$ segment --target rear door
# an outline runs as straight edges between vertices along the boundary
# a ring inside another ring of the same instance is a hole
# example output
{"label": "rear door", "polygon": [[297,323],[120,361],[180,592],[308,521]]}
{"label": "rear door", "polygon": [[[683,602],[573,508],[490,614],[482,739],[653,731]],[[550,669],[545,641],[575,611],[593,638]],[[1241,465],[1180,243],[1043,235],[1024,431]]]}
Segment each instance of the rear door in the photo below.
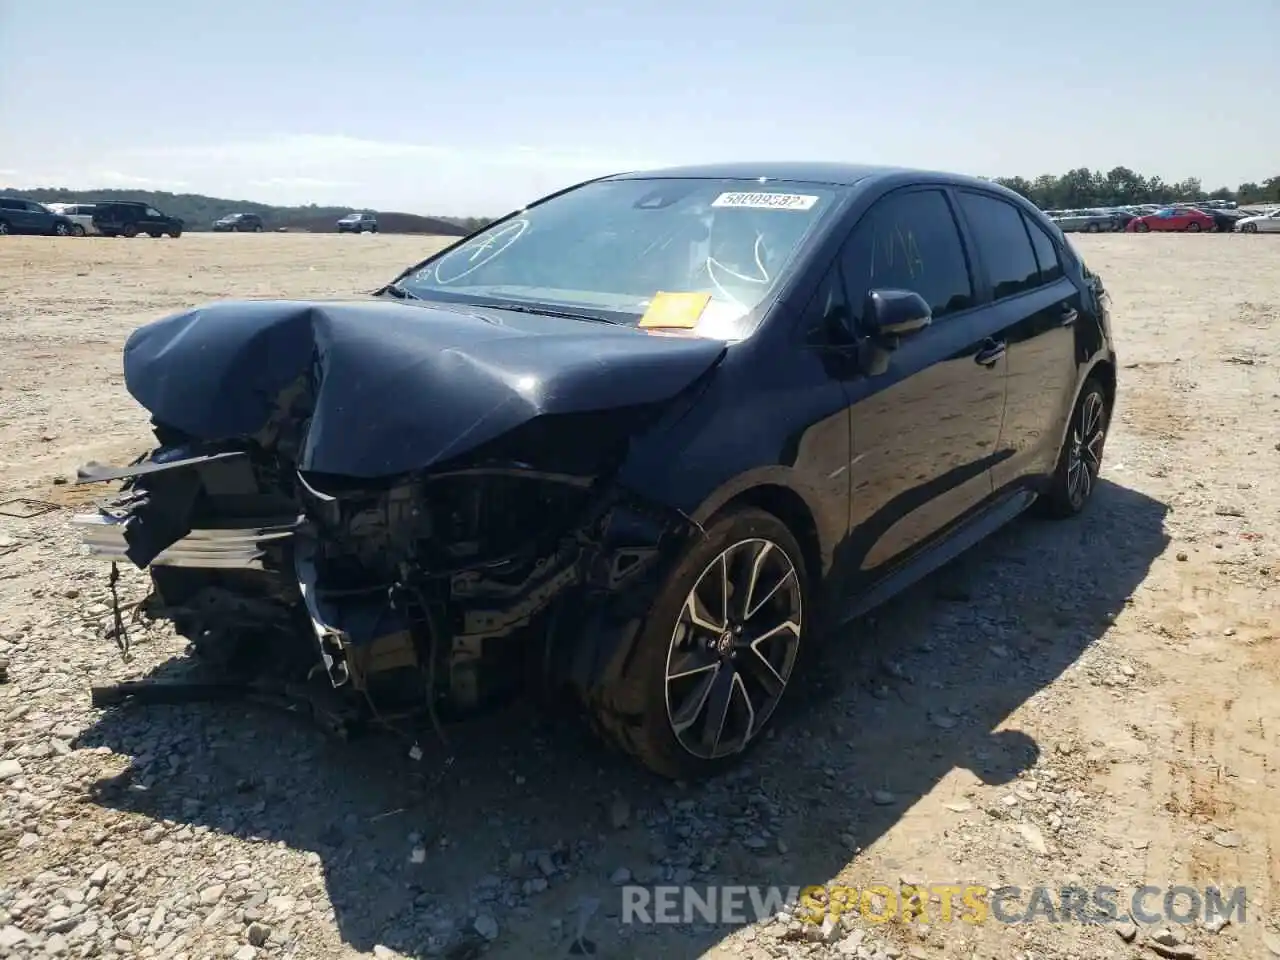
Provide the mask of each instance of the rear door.
{"label": "rear door", "polygon": [[1005,360],[994,316],[979,304],[970,258],[956,220],[951,197],[945,189],[912,187],[888,194],[873,205],[855,227],[840,258],[848,303],[855,322],[862,326],[864,297],[871,289],[904,289],[918,292],[932,307],[931,327],[904,339],[890,355],[887,371],[849,381],[853,447],[849,557],[857,586],[869,587],[991,496],[990,466],[998,438],[1004,402]]}
{"label": "rear door", "polygon": [[959,205],[989,284],[990,310],[1007,346],[1008,380],[998,455],[992,469],[993,485],[998,492],[1051,472],[1055,466],[1066,416],[1070,409],[1075,382],[1075,326],[1083,307],[1079,291],[1065,274],[1056,242],[1035,220],[1010,201],[994,194],[967,189],[958,191]]}

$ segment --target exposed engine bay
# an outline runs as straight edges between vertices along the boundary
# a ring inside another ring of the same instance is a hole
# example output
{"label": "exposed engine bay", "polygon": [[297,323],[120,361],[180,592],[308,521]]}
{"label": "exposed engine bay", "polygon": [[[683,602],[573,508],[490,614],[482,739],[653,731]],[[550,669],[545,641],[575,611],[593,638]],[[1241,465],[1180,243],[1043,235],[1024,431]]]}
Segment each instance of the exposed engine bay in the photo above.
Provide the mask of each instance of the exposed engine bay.
{"label": "exposed engine bay", "polygon": [[[451,716],[500,703],[535,684],[544,693],[570,685],[572,666],[555,652],[556,607],[572,598],[578,614],[592,593],[606,598],[646,571],[693,527],[669,510],[651,507],[586,473],[549,473],[512,459],[374,481],[299,473],[284,457],[249,443],[211,445],[188,441],[163,445],[127,468],[82,467],[78,483],[123,480],[122,490],[96,513],[76,518],[91,555],[150,569],[154,589],[142,608],[147,617],[169,619],[201,660],[230,675],[266,671],[298,681],[323,671],[331,687],[378,716],[423,711]],[[551,450],[551,437],[527,432],[503,445],[531,440],[560,463],[576,467],[567,452]],[[582,436],[561,423],[557,433]]]}

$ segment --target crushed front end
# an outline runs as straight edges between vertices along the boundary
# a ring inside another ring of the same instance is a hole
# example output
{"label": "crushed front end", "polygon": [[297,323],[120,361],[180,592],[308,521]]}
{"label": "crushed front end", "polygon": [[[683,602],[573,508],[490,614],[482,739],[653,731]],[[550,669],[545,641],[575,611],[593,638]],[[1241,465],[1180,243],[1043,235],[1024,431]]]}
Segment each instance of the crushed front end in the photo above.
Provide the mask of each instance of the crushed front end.
{"label": "crushed front end", "polygon": [[649,502],[616,482],[634,439],[688,408],[724,354],[724,345],[706,340],[659,338],[606,323],[375,300],[329,302],[225,301],[174,315],[135,330],[124,348],[128,392],[149,412],[159,446],[127,468],[84,467],[79,482],[123,482],[118,495],[78,522],[90,554],[149,570],[154,588],[143,612],[170,620],[201,658],[240,675],[274,671],[321,687],[378,716],[419,710],[466,713],[537,684],[544,690],[570,687],[586,699],[626,654],[626,639],[693,526],[678,510]]}

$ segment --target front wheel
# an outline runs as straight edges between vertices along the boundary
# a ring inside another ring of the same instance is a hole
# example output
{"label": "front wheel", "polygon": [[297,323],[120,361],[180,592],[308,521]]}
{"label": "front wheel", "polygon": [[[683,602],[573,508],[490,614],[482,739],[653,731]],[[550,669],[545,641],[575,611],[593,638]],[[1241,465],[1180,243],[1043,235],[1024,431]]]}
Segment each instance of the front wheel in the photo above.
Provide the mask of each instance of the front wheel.
{"label": "front wheel", "polygon": [[633,706],[620,712],[601,705],[594,710],[595,725],[603,735],[654,772],[672,779],[694,780],[716,775],[734,765],[758,742],[781,701],[794,672],[808,625],[809,582],[802,551],[790,529],[776,516],[752,507],[727,513],[709,525],[704,536],[694,542],[667,579],[638,639],[635,657],[618,682],[618,697]]}
{"label": "front wheel", "polygon": [[1077,515],[1083,510],[1095,489],[1100,472],[1110,415],[1105,390],[1096,378],[1091,377],[1086,383],[1077,402],[1049,489],[1042,497],[1042,513],[1055,518],[1065,518]]}
{"label": "front wheel", "polygon": [[1087,227],[1087,232],[1096,233],[1100,231],[1100,226],[1096,223],[1090,223]]}
{"label": "front wheel", "polygon": [[148,231],[148,235],[152,238],[158,239],[162,236],[161,232],[152,231]]}
{"label": "front wheel", "polygon": [[175,229],[168,232],[168,236],[173,239],[179,238],[182,234],[182,229]]}
{"label": "front wheel", "polygon": [[54,225],[54,233],[56,236],[63,237],[69,236],[71,231],[69,225],[65,223],[59,222]]}
{"label": "front wheel", "polygon": [[136,224],[126,224],[121,231],[122,235],[127,238],[133,238],[137,236],[139,232],[138,228]]}
{"label": "front wheel", "polygon": [[0,220],[0,236],[5,236],[10,234],[10,227],[8,223],[4,220]]}
{"label": "front wheel", "polygon": [[1144,233],[1149,232],[1151,228],[1148,224],[1144,223],[1138,223],[1135,228],[1136,232]]}
{"label": "front wheel", "polygon": [[1196,233],[1201,231],[1201,225],[1197,222],[1191,222],[1186,228],[1188,232]]}
{"label": "front wheel", "polygon": [[75,224],[71,229],[72,236],[81,237],[86,236],[86,230],[81,224]]}
{"label": "front wheel", "polygon": [[1246,224],[1241,227],[1242,232],[1249,233],[1258,233],[1258,228],[1256,224]]}

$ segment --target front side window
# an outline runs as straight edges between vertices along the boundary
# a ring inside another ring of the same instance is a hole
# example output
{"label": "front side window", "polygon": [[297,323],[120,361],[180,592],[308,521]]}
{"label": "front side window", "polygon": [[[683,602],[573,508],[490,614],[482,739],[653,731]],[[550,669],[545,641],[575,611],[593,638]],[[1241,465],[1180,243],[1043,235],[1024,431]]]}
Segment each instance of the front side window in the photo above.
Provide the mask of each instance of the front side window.
{"label": "front side window", "polygon": [[836,188],[824,185],[720,179],[654,179],[600,180],[575,188],[495,225],[432,260],[400,283],[412,296],[466,303],[566,311],[621,323],[638,324],[660,294],[674,294],[697,306],[697,333],[729,340],[748,336],[759,322],[759,307],[794,266],[799,246],[837,200]]}
{"label": "front side window", "polygon": [[994,299],[998,300],[1034,289],[1039,285],[1039,266],[1020,211],[1010,203],[992,196],[962,190],[959,195],[960,203],[989,276]]}
{"label": "front side window", "polygon": [[146,207],[146,216],[156,218],[163,217],[163,214],[159,211],[151,207]]}
{"label": "front side window", "polygon": [[948,200],[942,191],[930,189],[895,193],[879,201],[862,217],[846,244],[841,256],[842,270],[848,292],[848,306],[856,324],[862,326],[864,303],[867,293],[875,289],[897,289],[917,292],[929,305],[936,319],[972,306],[974,301],[967,258]]}

